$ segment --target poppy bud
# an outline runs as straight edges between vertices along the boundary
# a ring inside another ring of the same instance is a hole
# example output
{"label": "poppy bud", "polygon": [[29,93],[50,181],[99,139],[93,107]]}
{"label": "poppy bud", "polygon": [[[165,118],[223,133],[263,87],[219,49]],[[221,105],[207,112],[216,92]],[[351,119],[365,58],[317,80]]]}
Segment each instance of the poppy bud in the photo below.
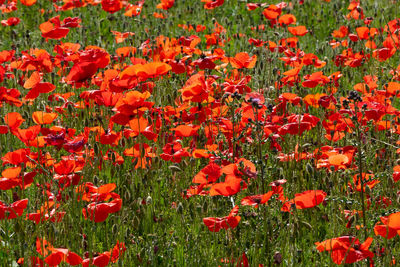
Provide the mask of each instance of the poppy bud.
{"label": "poppy bud", "polygon": [[21,117],[26,118],[30,118],[31,117],[29,113],[26,111],[24,111],[23,114],[23,116]]}
{"label": "poppy bud", "polygon": [[208,208],[208,203],[209,202],[205,201],[202,208],[204,213],[205,212],[206,212]]}
{"label": "poppy bud", "polygon": [[312,175],[314,170],[314,168],[310,165],[312,164],[308,163],[306,165],[306,169],[309,174]]}
{"label": "poppy bud", "polygon": [[94,151],[97,156],[99,153],[99,146],[97,142],[95,143],[94,144]]}
{"label": "poppy bud", "polygon": [[152,199],[150,195],[146,198],[146,204],[151,204],[152,203]]}
{"label": "poppy bud", "polygon": [[126,190],[124,193],[124,199],[129,200],[131,199],[131,194],[129,190]]}
{"label": "poppy bud", "polygon": [[196,209],[198,212],[202,212],[202,206],[200,205],[196,205]]}
{"label": "poppy bud", "polygon": [[182,214],[183,212],[183,206],[181,202],[179,202],[179,203],[176,210],[177,210],[177,213]]}
{"label": "poppy bud", "polygon": [[301,257],[302,259],[301,255],[303,251],[301,250],[297,250],[297,255],[298,253],[297,257],[298,255],[298,263],[302,262],[301,261]]}
{"label": "poppy bud", "polygon": [[278,265],[282,263],[282,254],[279,252],[275,252],[274,257],[273,255],[274,260],[274,264]]}
{"label": "poppy bud", "polygon": [[120,141],[120,145],[121,147],[125,147],[126,143],[125,138],[121,138]]}
{"label": "poppy bud", "polygon": [[13,202],[15,202],[19,200],[20,200],[20,199],[17,192],[13,192],[12,197],[13,195]]}

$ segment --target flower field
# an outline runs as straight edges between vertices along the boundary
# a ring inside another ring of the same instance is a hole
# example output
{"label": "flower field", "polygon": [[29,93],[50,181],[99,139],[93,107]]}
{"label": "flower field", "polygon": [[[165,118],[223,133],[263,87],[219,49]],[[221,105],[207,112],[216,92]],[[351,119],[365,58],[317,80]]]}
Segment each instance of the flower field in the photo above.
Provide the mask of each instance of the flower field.
{"label": "flower field", "polygon": [[259,2],[248,0],[52,0],[0,0],[1,19],[0,66],[0,266],[207,266],[396,266],[400,261],[400,52],[400,5],[399,1],[345,0],[302,0]]}

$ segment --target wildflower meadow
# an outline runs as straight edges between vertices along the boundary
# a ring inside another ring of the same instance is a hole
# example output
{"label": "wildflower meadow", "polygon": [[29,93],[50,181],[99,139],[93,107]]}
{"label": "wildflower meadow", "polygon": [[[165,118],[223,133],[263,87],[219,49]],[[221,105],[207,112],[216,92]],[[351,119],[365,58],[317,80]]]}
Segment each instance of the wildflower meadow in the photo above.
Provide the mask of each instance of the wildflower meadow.
{"label": "wildflower meadow", "polygon": [[259,2],[246,0],[0,0],[0,188],[0,266],[258,266],[397,266],[400,260],[400,2],[395,0],[298,0]]}

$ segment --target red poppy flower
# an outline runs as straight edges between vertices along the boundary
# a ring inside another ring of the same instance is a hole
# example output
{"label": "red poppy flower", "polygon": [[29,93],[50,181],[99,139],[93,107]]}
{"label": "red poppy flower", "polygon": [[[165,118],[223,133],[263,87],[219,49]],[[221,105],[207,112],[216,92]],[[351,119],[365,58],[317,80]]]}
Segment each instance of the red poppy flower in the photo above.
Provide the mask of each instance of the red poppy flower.
{"label": "red poppy flower", "polygon": [[[157,155],[156,154],[152,152],[152,147],[145,143],[141,143],[143,144],[137,144],[133,147],[125,149],[124,151],[124,155],[136,158],[137,162],[135,166],[135,169],[141,168],[144,169],[150,166],[151,166],[151,158],[155,157]],[[136,160],[134,159],[131,161],[133,162]]]}
{"label": "red poppy flower", "polygon": [[112,192],[116,187],[115,183],[106,184],[98,187],[94,186],[91,182],[86,182],[85,184],[80,186],[76,189],[77,193],[82,193],[82,195],[81,199],[85,201],[93,201],[97,202],[102,201],[107,201],[111,198],[120,198],[118,194]]}
{"label": "red poppy flower", "polygon": [[125,243],[124,243],[117,241],[116,245],[112,248],[110,252],[111,254],[111,261],[112,263],[116,263],[118,261],[119,257],[125,253],[126,249]]}
{"label": "red poppy flower", "polygon": [[29,160],[29,158],[27,157],[30,153],[30,149],[28,148],[24,149],[19,149],[11,152],[7,152],[1,159],[3,163],[3,165],[8,164],[16,165],[20,165],[22,163],[27,163]]}
{"label": "red poppy flower", "polygon": [[314,207],[322,203],[326,196],[328,194],[321,190],[309,190],[301,193],[295,194],[294,202],[296,206],[297,209],[302,209]]}
{"label": "red poppy flower", "polygon": [[20,127],[20,125],[26,120],[24,119],[23,119],[20,113],[16,112],[10,112],[5,115],[4,120],[7,125],[12,131],[15,130]]}
{"label": "red poppy flower", "polygon": [[39,72],[35,71],[36,72],[33,72],[29,79],[24,83],[24,88],[27,89],[31,89],[25,97],[27,99],[35,99],[42,93],[47,93],[51,92],[55,90],[56,86],[48,82],[41,82],[42,79]]}
{"label": "red poppy flower", "polygon": [[229,58],[229,62],[230,62],[233,68],[237,68],[238,69],[243,68],[247,68],[249,69],[254,68],[255,65],[257,60],[257,56],[255,55],[254,54],[251,58],[248,53],[244,52],[241,52],[237,54],[233,58]]}
{"label": "red poppy flower", "polygon": [[9,131],[8,126],[4,125],[0,125],[0,134],[7,134]]}
{"label": "red poppy flower", "polygon": [[124,16],[133,17],[131,16],[136,16],[140,15],[144,4],[145,0],[141,0],[134,4],[129,4],[126,6]]}
{"label": "red poppy flower", "polygon": [[307,34],[308,32],[307,28],[304,26],[298,26],[294,27],[288,27],[288,30],[292,35],[297,36],[303,36]]}
{"label": "red poppy flower", "polygon": [[162,9],[167,10],[174,6],[175,0],[161,0],[161,4],[160,2],[156,7],[158,9]]}
{"label": "red poppy flower", "polygon": [[80,62],[75,64],[74,64],[66,78],[66,81],[75,82],[82,82],[90,78],[97,72],[98,68],[97,64],[94,62]]}
{"label": "red poppy flower", "polygon": [[216,182],[221,175],[221,167],[217,164],[213,162],[211,162],[203,168],[200,172],[195,175],[192,181],[193,183],[202,184],[207,184]]}
{"label": "red poppy flower", "polygon": [[213,9],[220,6],[224,4],[224,0],[202,0],[200,1],[205,3],[204,8],[207,9]]}
{"label": "red poppy flower", "polygon": [[317,249],[321,252],[326,251],[330,251],[331,257],[335,264],[342,264],[344,263],[349,264],[357,262],[368,258],[372,259],[374,256],[373,252],[368,250],[373,240],[371,237],[367,238],[365,242],[361,244],[357,238],[349,236],[344,236],[335,238],[323,241],[324,242],[316,242]]}
{"label": "red poppy flower", "polygon": [[159,76],[164,75],[170,71],[172,67],[165,63],[159,62],[152,62],[150,63],[142,64],[138,64],[130,66],[124,70],[120,73],[120,78],[123,79],[135,76],[145,79],[158,77]]}
{"label": "red poppy flower", "polygon": [[[317,56],[312,53],[306,53],[302,59],[302,63],[307,66],[312,65],[317,68],[321,68],[325,66],[326,64],[326,62],[325,61],[321,61]],[[329,81],[331,81],[330,79]]]}
{"label": "red poppy flower", "polygon": [[61,262],[65,262],[69,264],[70,265],[74,266],[78,265],[82,263],[82,258],[78,255],[76,253],[72,252],[68,249],[62,248],[54,248],[47,240],[43,239],[37,238],[36,243],[36,249],[38,253],[45,257],[44,262],[50,266],[58,266]]}
{"label": "red poppy flower", "polygon": [[82,258],[78,255],[76,253],[72,252],[67,249],[59,248],[52,248],[52,253],[48,256],[46,257],[44,261],[50,266],[57,266],[63,261],[67,263],[72,266],[80,265],[82,262]]}
{"label": "red poppy flower", "polygon": [[38,0],[20,0],[21,4],[25,5],[26,6],[30,6],[34,5],[37,1]]}
{"label": "red poppy flower", "polygon": [[202,57],[192,62],[193,67],[194,66],[198,66],[198,68],[202,70],[207,69],[213,69],[217,66],[216,65],[213,61],[213,58],[211,57]]}
{"label": "red poppy flower", "polygon": [[125,253],[126,249],[126,247],[124,243],[117,241],[116,245],[109,251],[108,251],[101,253],[95,253],[96,256],[92,258],[87,258],[82,261],[82,266],[84,267],[88,267],[93,265],[99,267],[103,267],[107,266],[110,262],[115,263],[116,263],[121,256]]}
{"label": "red poppy flower", "polygon": [[220,195],[227,196],[235,195],[235,194],[239,193],[242,188],[242,183],[244,187],[243,190],[246,186],[245,183],[242,179],[238,178],[234,178],[230,177],[231,178],[226,178],[224,182],[217,183],[213,184],[210,190],[210,196]]}
{"label": "red poppy flower", "polygon": [[0,62],[3,63],[7,62],[12,60],[15,54],[15,50],[2,50],[4,51],[0,51]]}
{"label": "red poppy flower", "polygon": [[[374,174],[372,174],[362,173],[362,177],[360,180],[359,175],[360,174],[355,174],[353,177],[353,182],[356,190],[360,192],[361,192],[361,179],[364,181],[363,186],[363,190],[365,193],[365,189],[367,185],[370,189],[373,189],[380,181],[376,179],[374,179]],[[350,182],[349,185],[350,186],[351,186]]]}
{"label": "red poppy flower", "polygon": [[311,130],[313,127],[311,123],[309,122],[291,122],[293,123],[288,123],[280,127],[279,130],[278,129],[280,135],[284,135],[288,134],[295,135],[300,135],[305,131]]}
{"label": "red poppy flower", "polygon": [[102,0],[101,3],[102,9],[107,12],[112,14],[122,9],[123,5],[121,1],[119,0]]}
{"label": "red poppy flower", "polygon": [[278,6],[271,4],[272,5],[268,5],[268,7],[263,10],[263,14],[265,18],[271,21],[277,19],[280,14],[281,14],[282,10]]}
{"label": "red poppy flower", "polygon": [[247,5],[246,3],[247,10],[252,11],[258,8],[265,6],[267,4],[257,3],[248,3]]}
{"label": "red poppy flower", "polygon": [[221,173],[225,175],[225,181],[218,183],[214,183],[211,187],[209,192],[210,196],[221,195],[226,196],[230,196],[236,194],[241,190],[247,188],[247,183],[241,178],[247,177],[251,178],[255,178],[257,174],[256,169],[254,164],[248,160],[242,158],[238,160],[235,164],[230,164],[225,166],[221,169]]}
{"label": "red poppy flower", "polygon": [[36,213],[31,213],[27,214],[27,220],[29,220],[33,221],[37,224],[49,220],[53,222],[53,223],[60,222],[63,218],[66,212],[61,212],[55,211],[59,208],[60,204],[56,204],[54,208],[54,201],[49,201],[44,204]]}
{"label": "red poppy flower", "polygon": [[290,77],[294,77],[298,75],[300,71],[303,66],[303,64],[300,65],[283,73],[283,75]]}
{"label": "red poppy flower", "polygon": [[298,95],[291,93],[284,93],[280,95],[278,99],[281,101],[283,101],[291,103],[296,106],[297,105],[300,103],[301,99]]}
{"label": "red poppy flower", "polygon": [[85,218],[88,218],[96,223],[105,221],[108,218],[109,214],[118,212],[121,209],[122,205],[122,199],[118,198],[106,203],[101,203],[93,202],[88,205],[87,208],[83,208],[82,211]]}
{"label": "red poppy flower", "polygon": [[372,56],[382,62],[383,61],[385,61],[391,57],[395,54],[396,49],[382,48],[381,48],[373,51],[373,55]]}
{"label": "red poppy flower", "polygon": [[5,20],[1,20],[1,25],[4,26],[14,26],[19,24],[20,23],[20,19],[17,17],[12,17]]}
{"label": "red poppy flower", "polygon": [[66,133],[63,131],[59,132],[52,132],[48,133],[46,137],[44,139],[47,144],[47,145],[56,146],[60,148],[66,141],[67,143],[66,137]]}
{"label": "red poppy flower", "polygon": [[[16,137],[22,141],[25,145],[30,146],[39,147],[44,145],[44,139],[42,138],[38,139],[38,134],[40,133],[41,127],[40,125],[36,125],[30,127],[26,129],[19,129],[19,128],[15,131],[13,133]],[[40,139],[40,144],[39,142]],[[43,145],[42,143],[43,140]]]}
{"label": "red poppy flower", "polygon": [[115,36],[115,40],[117,44],[120,43],[121,43],[127,38],[130,36],[132,36],[136,34],[132,32],[123,32],[123,33],[116,31],[111,31]]}
{"label": "red poppy flower", "polygon": [[39,27],[42,33],[42,37],[46,38],[47,39],[61,39],[65,37],[69,32],[69,28],[79,27],[80,18],[68,18],[64,19],[62,25],[60,20],[60,16],[59,15],[50,19],[46,22],[42,23]]}
{"label": "red poppy flower", "polygon": [[[126,125],[132,121],[132,115],[136,115],[140,111],[144,111],[150,109],[154,104],[153,102],[145,101],[147,99],[152,95],[147,91],[142,93],[138,91],[130,91],[123,96],[125,97],[120,98],[115,105],[115,110],[119,112],[112,117],[112,121],[118,124],[122,125]],[[142,124],[138,122],[138,125]],[[145,128],[140,128],[143,130]],[[135,119],[138,120],[138,118]],[[134,123],[136,122],[131,122]]]}
{"label": "red poppy flower", "polygon": [[[22,101],[21,101],[18,99],[21,95],[20,91],[14,88],[10,89],[8,89],[4,87],[0,87],[0,106],[1,106],[3,102],[12,105],[19,107],[22,106]],[[1,81],[1,77],[0,79]]]}
{"label": "red poppy flower", "polygon": [[352,146],[348,146],[341,148],[337,148],[333,149],[332,147],[328,146],[323,146],[313,154],[319,154],[317,164],[317,168],[321,168],[323,167],[328,168],[332,166],[335,167],[335,170],[340,169],[345,169],[351,166],[356,149]]}
{"label": "red poppy flower", "polygon": [[180,163],[182,159],[182,157],[189,157],[190,155],[186,148],[183,148],[180,142],[176,141],[166,144],[163,148],[163,153],[159,155],[163,160],[167,161],[171,161],[176,163]]}
{"label": "red poppy flower", "polygon": [[79,136],[75,138],[64,143],[63,146],[63,147],[67,152],[72,153],[76,153],[82,151],[82,150],[87,142],[88,141],[86,137],[82,136]]}
{"label": "red poppy flower", "polygon": [[348,9],[351,12],[346,15],[347,20],[348,19],[352,19],[351,18],[356,20],[360,19],[364,19],[365,16],[364,15],[363,9],[360,5],[360,3],[358,0],[354,0],[349,4]]}
{"label": "red poppy flower", "polygon": [[400,235],[400,212],[396,212],[398,213],[393,213],[388,216],[386,216],[380,217],[381,221],[382,222],[379,222],[375,225],[374,230],[375,234],[383,237],[389,239],[391,239],[398,235]]}
{"label": "red poppy flower", "polygon": [[37,174],[35,171],[24,173],[20,175],[21,168],[20,167],[16,167],[14,168],[10,168],[3,171],[2,174],[3,177],[0,178],[0,190],[7,190],[20,186],[22,190],[23,189],[27,188],[29,186],[33,183],[33,179],[36,175]]}
{"label": "red poppy flower", "polygon": [[183,101],[202,102],[206,100],[208,100],[211,87],[211,86],[207,81],[204,75],[204,72],[200,72],[190,77],[186,82],[183,88],[179,90],[182,94]]}
{"label": "red poppy flower", "polygon": [[96,73],[99,68],[103,68],[107,66],[110,61],[110,56],[105,50],[95,46],[91,46],[86,48],[86,50],[80,52],[78,57],[71,69],[69,73],[65,79],[67,82],[74,83],[81,83],[92,77]]}
{"label": "red poppy flower", "polygon": [[334,30],[332,34],[333,37],[338,38],[343,38],[347,36],[349,32],[348,28],[345,26],[341,26],[340,25],[339,30]]}
{"label": "red poppy flower", "polygon": [[179,137],[185,137],[196,136],[197,134],[198,129],[200,128],[199,126],[187,125],[180,125],[178,126],[170,129],[170,131],[174,131],[176,136]]}
{"label": "red poppy flower", "polygon": [[10,205],[8,205],[0,201],[0,220],[7,219],[13,219],[23,215],[24,210],[27,208],[28,200],[29,199],[24,199],[15,202]]}
{"label": "red poppy flower", "polygon": [[331,81],[329,79],[327,76],[323,75],[323,72],[315,72],[315,73],[308,75],[304,76],[304,80],[302,84],[302,86],[309,88],[313,88],[320,84],[324,85],[325,84]]}
{"label": "red poppy flower", "polygon": [[108,265],[110,261],[110,252],[107,251],[98,255],[91,259],[87,259],[83,260],[82,265],[84,267],[88,267],[93,265],[99,267],[104,267]]}
{"label": "red poppy flower", "polygon": [[280,16],[278,20],[278,23],[282,25],[288,25],[296,23],[297,20],[295,16],[291,14],[287,14]]}
{"label": "red poppy flower", "polygon": [[78,165],[76,160],[72,159],[61,159],[60,161],[54,164],[54,170],[56,174],[63,175],[67,175],[76,172],[80,171],[83,168]]}
{"label": "red poppy flower", "polygon": [[231,211],[229,215],[225,217],[220,218],[216,218],[212,217],[203,218],[204,223],[211,232],[218,232],[222,229],[236,228],[240,221],[241,217],[237,215],[239,210],[239,206],[235,206]]}
{"label": "red poppy flower", "polygon": [[34,122],[41,125],[47,124],[51,124],[58,116],[58,114],[56,113],[48,113],[40,111],[36,111],[32,113],[32,117]]}
{"label": "red poppy flower", "polygon": [[259,204],[263,204],[267,203],[274,193],[274,191],[270,191],[265,194],[261,195],[257,195],[249,196],[246,197],[241,200],[241,205],[246,206],[253,206],[256,208],[257,208]]}

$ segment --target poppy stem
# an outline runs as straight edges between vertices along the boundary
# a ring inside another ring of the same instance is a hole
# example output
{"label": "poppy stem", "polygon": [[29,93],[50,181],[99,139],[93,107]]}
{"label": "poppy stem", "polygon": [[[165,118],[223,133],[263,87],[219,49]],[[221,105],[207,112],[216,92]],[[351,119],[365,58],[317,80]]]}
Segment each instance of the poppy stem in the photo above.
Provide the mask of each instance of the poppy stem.
{"label": "poppy stem", "polygon": [[264,160],[262,156],[262,140],[264,132],[263,133],[262,122],[263,121],[259,120],[259,110],[258,105],[256,108],[253,104],[253,112],[255,115],[255,121],[257,137],[257,145],[258,163],[261,168],[261,173],[262,191],[263,195],[265,191],[264,171]]}
{"label": "poppy stem", "polygon": [[231,113],[232,119],[231,118],[232,126],[232,161],[234,164],[235,160],[236,149],[235,132],[235,106],[234,100],[231,105],[232,105],[231,109]]}
{"label": "poppy stem", "polygon": [[359,177],[361,185],[361,193],[362,209],[362,213],[364,229],[364,239],[368,238],[367,237],[366,220],[366,216],[365,211],[366,211],[365,207],[364,192],[364,180],[362,176],[362,170],[363,172],[362,165],[362,146],[360,138],[361,138],[359,135],[358,140],[358,147],[359,173]]}
{"label": "poppy stem", "polygon": [[[366,216],[365,202],[364,189],[363,168],[362,161],[362,133],[360,130],[360,126],[357,119],[355,121],[356,126],[357,140],[358,159],[358,163],[359,175],[358,179],[360,180],[361,188],[360,192],[361,196],[362,212],[363,223],[364,233],[364,239],[367,239]],[[358,110],[356,102],[354,102],[355,110],[355,114],[357,114]]]}

